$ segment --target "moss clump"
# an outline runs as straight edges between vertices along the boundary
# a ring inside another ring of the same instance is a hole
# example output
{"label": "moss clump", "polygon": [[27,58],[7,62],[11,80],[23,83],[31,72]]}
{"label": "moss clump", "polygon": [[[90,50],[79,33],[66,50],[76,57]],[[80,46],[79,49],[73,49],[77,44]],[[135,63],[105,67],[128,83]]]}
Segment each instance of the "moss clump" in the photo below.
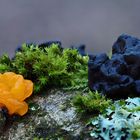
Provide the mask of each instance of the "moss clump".
{"label": "moss clump", "polygon": [[132,131],[132,138],[135,140],[139,139],[140,137],[140,125],[136,127],[134,131]]}
{"label": "moss clump", "polygon": [[13,71],[12,68],[11,60],[10,59],[8,55],[6,54],[5,54],[1,56],[0,61],[0,73],[3,73],[9,71]]}
{"label": "moss clump", "polygon": [[94,113],[94,115],[101,113],[105,113],[104,112],[108,106],[109,107],[111,104],[111,100],[106,99],[105,96],[100,95],[98,92],[92,92],[90,91],[89,93],[85,95],[81,95],[79,94],[74,97],[73,102],[74,106],[76,107],[78,112],[87,113]]}
{"label": "moss clump", "polygon": [[60,87],[71,87],[82,84],[81,85],[81,86],[86,83],[87,85],[87,68],[88,56],[84,57],[82,57],[76,49],[72,49],[66,48],[68,49],[63,49],[58,46],[58,44],[52,44],[48,47],[41,48],[32,44],[30,46],[26,44],[23,44],[21,50],[21,51],[16,52],[15,56],[12,60],[7,56],[5,55],[0,58],[0,73],[6,72],[8,71],[12,71],[16,73],[21,74],[26,78],[32,80],[34,83],[34,92],[39,92],[43,89],[51,86]]}

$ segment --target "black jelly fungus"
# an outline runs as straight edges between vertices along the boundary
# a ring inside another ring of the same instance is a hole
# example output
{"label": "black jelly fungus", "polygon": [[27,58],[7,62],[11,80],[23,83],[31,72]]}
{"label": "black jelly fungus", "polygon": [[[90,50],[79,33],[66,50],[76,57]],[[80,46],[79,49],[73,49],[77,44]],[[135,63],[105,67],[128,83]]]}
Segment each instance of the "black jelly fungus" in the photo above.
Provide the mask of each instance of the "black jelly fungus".
{"label": "black jelly fungus", "polygon": [[88,68],[88,82],[89,86],[92,91],[98,90],[99,91],[103,94],[107,95],[107,97],[116,98],[126,98],[130,95],[139,96],[140,94],[140,39],[128,35],[122,34],[124,35],[119,36],[115,43],[113,44],[112,49],[112,56],[109,60],[109,57],[105,54],[100,54],[93,57],[89,57]]}

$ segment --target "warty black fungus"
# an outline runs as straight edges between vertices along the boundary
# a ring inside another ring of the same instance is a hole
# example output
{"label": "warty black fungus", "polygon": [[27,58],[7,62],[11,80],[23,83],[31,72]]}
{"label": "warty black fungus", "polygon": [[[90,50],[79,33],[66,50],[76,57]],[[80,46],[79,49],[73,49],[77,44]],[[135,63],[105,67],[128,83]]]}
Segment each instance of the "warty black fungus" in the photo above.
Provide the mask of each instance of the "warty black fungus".
{"label": "warty black fungus", "polygon": [[90,57],[88,64],[88,80],[89,88],[93,91],[97,90],[103,94],[107,95],[107,97],[114,98],[126,98],[129,96],[139,96],[140,94],[140,41],[138,38],[132,37],[128,35],[122,34],[124,35],[119,36],[116,42],[113,44],[112,49],[112,55],[111,59],[105,54],[100,54],[93,57]]}

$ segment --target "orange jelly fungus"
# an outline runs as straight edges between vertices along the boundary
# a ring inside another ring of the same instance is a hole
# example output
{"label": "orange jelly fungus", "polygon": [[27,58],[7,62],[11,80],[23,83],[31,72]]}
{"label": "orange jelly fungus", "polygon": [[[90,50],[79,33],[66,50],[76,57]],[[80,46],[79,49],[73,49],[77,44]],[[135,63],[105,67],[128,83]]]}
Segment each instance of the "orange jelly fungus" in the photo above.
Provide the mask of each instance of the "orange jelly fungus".
{"label": "orange jelly fungus", "polygon": [[28,80],[25,80],[22,75],[16,74],[12,72],[7,72],[3,74],[0,74],[0,107],[6,107],[8,110],[9,115],[16,114],[20,114],[18,115],[22,116],[27,113],[28,109],[28,105],[27,104],[24,100],[32,94],[33,90],[33,85],[32,81]]}

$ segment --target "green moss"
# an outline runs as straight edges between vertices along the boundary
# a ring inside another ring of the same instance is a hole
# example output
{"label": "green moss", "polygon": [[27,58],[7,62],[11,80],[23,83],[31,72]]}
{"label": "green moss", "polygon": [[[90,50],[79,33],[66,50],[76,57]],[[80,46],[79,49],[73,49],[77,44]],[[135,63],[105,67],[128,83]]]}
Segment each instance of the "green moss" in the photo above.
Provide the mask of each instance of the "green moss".
{"label": "green moss", "polygon": [[140,138],[140,126],[138,126],[132,133],[132,138],[135,140],[139,138]]}
{"label": "green moss", "polygon": [[8,55],[7,54],[3,54],[5,55],[1,56],[0,61],[0,73],[3,73],[7,71],[12,71],[11,61]]}
{"label": "green moss", "polygon": [[45,88],[52,86],[59,87],[74,87],[78,85],[80,85],[80,87],[87,85],[87,68],[88,56],[84,57],[81,56],[76,49],[61,49],[57,44],[53,44],[50,46],[43,49],[42,49],[37,46],[32,45],[28,46],[25,44],[22,45],[22,50],[18,52],[16,52],[15,56],[11,61],[8,56],[5,55],[0,58],[0,72],[2,73],[8,71],[12,71],[18,74],[22,74],[25,78],[32,80],[34,83],[34,92],[37,93],[44,89]]}
{"label": "green moss", "polygon": [[92,92],[90,91],[89,93],[85,95],[81,95],[79,94],[74,97],[73,102],[74,106],[76,107],[78,112],[87,113],[94,113],[94,115],[101,113],[104,113],[105,109],[111,104],[111,100],[107,100],[104,96],[102,96],[97,92]]}

